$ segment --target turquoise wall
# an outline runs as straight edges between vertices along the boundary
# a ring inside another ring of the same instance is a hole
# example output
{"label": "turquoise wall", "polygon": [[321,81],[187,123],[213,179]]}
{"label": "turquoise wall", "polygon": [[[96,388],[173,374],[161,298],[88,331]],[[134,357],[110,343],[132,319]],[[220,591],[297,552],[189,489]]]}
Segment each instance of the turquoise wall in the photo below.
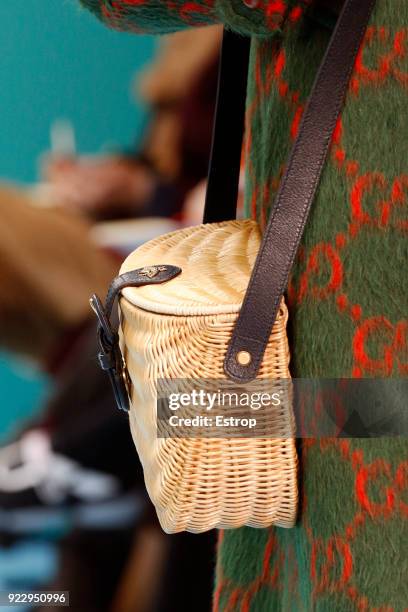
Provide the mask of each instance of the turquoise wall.
{"label": "turquoise wall", "polygon": [[132,76],[151,55],[154,39],[110,31],[80,6],[76,0],[15,0],[0,3],[0,108],[1,128],[0,151],[0,176],[30,182],[36,176],[37,156],[48,148],[50,123],[57,118],[67,117],[74,123],[80,151],[94,151],[108,143],[120,146],[130,146],[137,135],[143,122],[142,107],[135,107],[130,88]]}
{"label": "turquoise wall", "polygon": [[[50,126],[56,119],[66,118],[71,121],[75,129],[79,152],[96,152],[107,147],[130,147],[140,135],[145,118],[143,107],[135,104],[131,90],[132,76],[151,56],[155,39],[110,31],[73,0],[11,0],[0,4],[0,178],[30,183],[36,179],[39,156],[48,150]],[[31,412],[46,392],[47,383],[26,366],[22,367],[5,356],[0,356],[0,437],[14,423],[15,417]]]}

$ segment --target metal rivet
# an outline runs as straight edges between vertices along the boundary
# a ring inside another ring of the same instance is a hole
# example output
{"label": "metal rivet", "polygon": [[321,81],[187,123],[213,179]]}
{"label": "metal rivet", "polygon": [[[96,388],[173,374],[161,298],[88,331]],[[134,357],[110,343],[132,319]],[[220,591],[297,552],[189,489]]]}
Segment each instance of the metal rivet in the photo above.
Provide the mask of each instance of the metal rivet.
{"label": "metal rivet", "polygon": [[243,0],[244,5],[248,8],[254,9],[252,8],[257,8],[259,4],[259,0]]}
{"label": "metal rivet", "polygon": [[248,366],[250,363],[252,359],[251,354],[247,351],[239,351],[236,356],[236,359],[239,365],[244,366]]}

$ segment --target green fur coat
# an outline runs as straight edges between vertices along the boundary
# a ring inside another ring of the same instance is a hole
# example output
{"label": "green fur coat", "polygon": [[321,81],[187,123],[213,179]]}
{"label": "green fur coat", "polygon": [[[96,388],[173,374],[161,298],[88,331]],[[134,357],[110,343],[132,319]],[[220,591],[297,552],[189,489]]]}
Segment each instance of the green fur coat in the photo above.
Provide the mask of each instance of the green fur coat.
{"label": "green fur coat", "polygon": [[[354,70],[342,116],[336,128],[330,152],[288,290],[293,375],[299,377],[402,377],[408,375],[408,246],[408,0],[378,0]],[[408,610],[408,442],[404,439],[342,439],[305,440],[300,449],[302,506],[298,524],[294,529],[232,530],[220,534],[214,603],[215,609],[232,612],[297,611],[345,612],[350,611],[404,612]],[[187,27],[220,22],[237,32],[252,36],[246,131],[247,169],[246,212],[264,225],[313,80],[333,26],[333,14],[323,6],[297,0],[261,0],[254,2],[239,0],[81,0],[110,26],[137,32],[169,32]]]}

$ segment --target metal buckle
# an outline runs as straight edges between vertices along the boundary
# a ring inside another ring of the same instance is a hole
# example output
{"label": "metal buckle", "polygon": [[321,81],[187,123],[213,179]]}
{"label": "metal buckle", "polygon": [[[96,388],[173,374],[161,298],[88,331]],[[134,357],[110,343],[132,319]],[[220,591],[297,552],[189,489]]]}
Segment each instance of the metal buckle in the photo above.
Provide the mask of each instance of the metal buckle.
{"label": "metal buckle", "polygon": [[109,376],[117,405],[119,409],[128,412],[130,407],[130,382],[125,361],[122,355],[119,345],[119,336],[112,328],[109,319],[103,306],[98,296],[94,294],[90,300],[90,305],[96,316],[98,321],[98,337],[100,349],[98,356],[99,365]]}
{"label": "metal buckle", "polygon": [[114,304],[121,290],[127,287],[138,287],[150,284],[161,284],[174,278],[182,272],[181,268],[171,265],[159,265],[155,266],[149,266],[124,273],[116,277],[111,283],[104,306],[98,296],[94,294],[90,300],[90,305],[98,320],[98,337],[100,348],[98,358],[100,366],[109,375],[117,405],[121,410],[129,411],[130,405],[131,383],[123,356],[120,349],[118,332],[111,326],[110,315]]}

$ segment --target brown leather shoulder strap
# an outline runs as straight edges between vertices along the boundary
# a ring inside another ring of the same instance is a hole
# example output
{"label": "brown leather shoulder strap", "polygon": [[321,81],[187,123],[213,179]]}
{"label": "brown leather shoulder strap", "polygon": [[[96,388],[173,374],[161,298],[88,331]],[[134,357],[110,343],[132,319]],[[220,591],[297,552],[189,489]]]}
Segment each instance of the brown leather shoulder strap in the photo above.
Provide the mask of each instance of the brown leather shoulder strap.
{"label": "brown leather shoulder strap", "polygon": [[[230,379],[245,383],[256,377],[279,308],[281,297],[286,289],[289,275],[318,185],[335,126],[341,111],[354,63],[376,0],[346,0],[314,84],[285,173],[282,179],[238,319],[229,345],[224,364],[225,373]],[[236,356],[242,351],[249,352],[250,358],[248,365],[240,365]]]}

